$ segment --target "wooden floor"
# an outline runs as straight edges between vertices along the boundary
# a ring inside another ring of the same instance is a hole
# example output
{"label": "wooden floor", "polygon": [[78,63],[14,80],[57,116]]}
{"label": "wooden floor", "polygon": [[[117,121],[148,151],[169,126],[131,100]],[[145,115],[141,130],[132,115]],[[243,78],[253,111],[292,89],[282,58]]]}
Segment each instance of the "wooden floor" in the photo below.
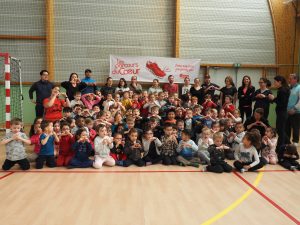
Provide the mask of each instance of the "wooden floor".
{"label": "wooden floor", "polygon": [[[116,224],[131,225],[171,225],[182,224],[186,225],[213,224],[231,225],[236,224],[279,225],[300,224],[300,172],[289,172],[278,166],[266,166],[262,172],[250,173],[212,174],[190,167],[164,166],[159,165],[140,168],[134,166],[127,168],[118,167],[98,169],[75,169],[69,170],[61,168],[37,170],[33,169],[27,172],[19,171],[17,166],[8,172],[0,172],[0,224],[7,225],[69,225],[92,225],[97,224],[112,225]],[[5,149],[1,147],[0,161],[2,166]]]}

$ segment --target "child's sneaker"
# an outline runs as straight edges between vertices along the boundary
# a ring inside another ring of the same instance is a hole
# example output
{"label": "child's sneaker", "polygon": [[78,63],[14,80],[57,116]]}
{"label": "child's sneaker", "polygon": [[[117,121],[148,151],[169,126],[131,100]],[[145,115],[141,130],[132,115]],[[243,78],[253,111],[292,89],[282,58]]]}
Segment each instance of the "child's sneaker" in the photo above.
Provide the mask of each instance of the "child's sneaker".
{"label": "child's sneaker", "polygon": [[243,167],[240,171],[240,173],[244,173],[246,171]]}
{"label": "child's sneaker", "polygon": [[152,165],[152,162],[146,162],[146,166]]}
{"label": "child's sneaker", "polygon": [[204,165],[202,167],[202,172],[206,172],[207,171],[207,167],[208,166]]}
{"label": "child's sneaker", "polygon": [[291,171],[295,171],[296,169],[296,167],[295,166],[291,166],[290,169]]}

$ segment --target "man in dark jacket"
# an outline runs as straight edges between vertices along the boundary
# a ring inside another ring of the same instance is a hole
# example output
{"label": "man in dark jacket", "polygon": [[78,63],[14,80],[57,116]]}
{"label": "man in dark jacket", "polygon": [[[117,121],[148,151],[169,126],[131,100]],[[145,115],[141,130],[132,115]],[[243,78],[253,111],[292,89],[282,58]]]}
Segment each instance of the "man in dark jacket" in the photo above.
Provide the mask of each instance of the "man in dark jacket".
{"label": "man in dark jacket", "polygon": [[[42,70],[40,73],[40,75],[41,79],[33,84],[29,90],[29,97],[31,101],[31,102],[35,104],[36,117],[43,117],[44,112],[43,101],[45,99],[51,96],[51,91],[54,86],[48,79],[49,79],[49,74],[47,70]],[[36,100],[33,99],[33,92],[36,92]]]}

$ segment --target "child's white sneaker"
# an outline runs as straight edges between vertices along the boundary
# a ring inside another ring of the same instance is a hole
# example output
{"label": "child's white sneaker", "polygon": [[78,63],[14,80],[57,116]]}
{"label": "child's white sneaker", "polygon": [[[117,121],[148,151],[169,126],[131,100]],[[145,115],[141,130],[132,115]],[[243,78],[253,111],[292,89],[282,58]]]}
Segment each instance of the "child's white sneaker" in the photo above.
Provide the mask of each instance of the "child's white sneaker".
{"label": "child's white sneaker", "polygon": [[243,167],[240,171],[240,173],[244,173],[246,171]]}
{"label": "child's white sneaker", "polygon": [[208,166],[204,165],[202,167],[202,172],[206,172],[207,171],[207,167]]}
{"label": "child's white sneaker", "polygon": [[296,169],[296,167],[295,166],[291,166],[290,169],[291,171],[295,171]]}

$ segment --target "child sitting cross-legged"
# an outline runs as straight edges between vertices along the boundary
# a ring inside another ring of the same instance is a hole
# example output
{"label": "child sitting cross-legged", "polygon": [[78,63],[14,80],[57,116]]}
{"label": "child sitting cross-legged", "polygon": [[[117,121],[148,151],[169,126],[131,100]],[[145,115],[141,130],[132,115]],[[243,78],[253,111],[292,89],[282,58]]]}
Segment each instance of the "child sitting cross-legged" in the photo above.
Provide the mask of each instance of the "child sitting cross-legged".
{"label": "child sitting cross-legged", "polygon": [[232,166],[231,166],[225,162],[225,155],[224,151],[226,147],[223,144],[223,134],[219,132],[213,135],[213,140],[214,144],[208,147],[208,151],[210,155],[210,165],[207,166],[203,168],[204,172],[206,170],[210,172],[219,173],[221,173],[225,172],[229,173],[233,170]]}
{"label": "child sitting cross-legged", "polygon": [[128,134],[128,139],[125,144],[124,149],[124,151],[127,156],[127,160],[125,160],[123,166],[127,167],[133,164],[139,167],[145,166],[145,162],[142,158],[142,154],[144,151],[140,141],[138,139],[138,132],[135,128],[131,128]]}
{"label": "child sitting cross-legged", "polygon": [[181,139],[182,138],[177,148],[178,155],[176,159],[178,159],[177,160],[181,166],[190,166],[197,167],[198,169],[200,161],[199,158],[195,157],[197,154],[198,147],[192,139],[191,141],[191,134],[187,130],[183,130],[182,133]]}

